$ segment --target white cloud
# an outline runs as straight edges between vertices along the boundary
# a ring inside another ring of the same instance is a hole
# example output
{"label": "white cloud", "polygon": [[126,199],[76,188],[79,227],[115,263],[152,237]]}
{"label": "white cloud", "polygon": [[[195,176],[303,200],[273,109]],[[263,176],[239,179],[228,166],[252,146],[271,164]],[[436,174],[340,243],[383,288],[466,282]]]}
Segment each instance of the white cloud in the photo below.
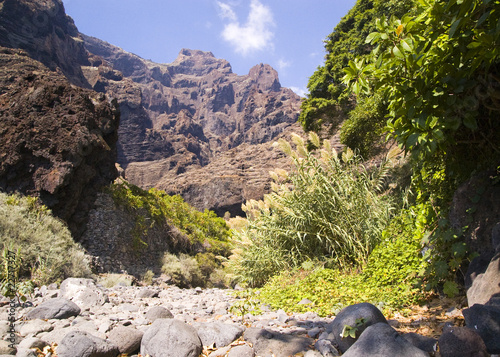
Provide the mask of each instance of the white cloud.
{"label": "white cloud", "polygon": [[307,89],[303,88],[295,87],[296,86],[293,86],[289,87],[291,90],[301,97],[305,97],[308,92]]}
{"label": "white cloud", "polygon": [[272,12],[270,8],[264,5],[258,0],[252,0],[250,6],[250,11],[246,23],[240,24],[235,13],[229,4],[218,1],[220,12],[220,16],[224,19],[229,19],[230,23],[226,24],[222,33],[223,39],[232,45],[235,51],[245,56],[251,52],[273,47],[272,41],[274,34],[271,29],[275,25]]}
{"label": "white cloud", "polygon": [[217,3],[219,11],[219,16],[223,19],[228,19],[231,21],[237,21],[237,17],[235,13],[232,9],[230,5],[219,1],[217,1]]}
{"label": "white cloud", "polygon": [[287,61],[283,59],[280,59],[278,62],[277,66],[279,70],[283,70],[291,66],[291,62]]}

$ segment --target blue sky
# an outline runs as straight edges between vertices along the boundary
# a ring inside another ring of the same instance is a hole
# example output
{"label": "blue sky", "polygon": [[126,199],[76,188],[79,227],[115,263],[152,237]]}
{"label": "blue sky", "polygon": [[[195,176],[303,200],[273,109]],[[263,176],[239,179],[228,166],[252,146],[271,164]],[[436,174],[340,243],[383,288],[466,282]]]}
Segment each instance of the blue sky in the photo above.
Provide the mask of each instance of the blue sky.
{"label": "blue sky", "polygon": [[323,64],[325,52],[323,42],[343,16],[353,7],[356,0],[167,0],[63,0],[67,14],[73,18],[78,29],[84,34],[96,37],[143,57],[161,63],[173,62],[182,48],[197,49],[212,52],[216,57],[228,60],[232,66],[233,72],[239,75],[247,74],[251,67],[260,63],[267,63],[277,70],[282,86],[289,87],[301,95],[305,93],[308,79],[319,65]]}

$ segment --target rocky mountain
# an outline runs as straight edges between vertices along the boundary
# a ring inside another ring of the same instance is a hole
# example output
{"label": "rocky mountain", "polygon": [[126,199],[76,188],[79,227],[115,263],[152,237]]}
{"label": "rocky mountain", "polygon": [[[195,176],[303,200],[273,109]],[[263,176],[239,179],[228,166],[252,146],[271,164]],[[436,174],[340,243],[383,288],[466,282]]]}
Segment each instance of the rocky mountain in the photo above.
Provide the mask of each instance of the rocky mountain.
{"label": "rocky mountain", "polygon": [[212,53],[195,50],[183,49],[173,63],[159,64],[143,59],[98,39],[82,35],[87,50],[92,54],[89,66],[83,66],[83,72],[93,89],[117,98],[120,105],[121,119],[118,148],[118,162],[125,170],[125,175],[129,181],[144,188],[153,187],[161,188],[172,194],[180,194],[190,203],[201,209],[210,208],[222,215],[227,210],[233,214],[241,214],[241,203],[250,198],[261,198],[269,185],[268,171],[277,166],[286,165],[286,160],[275,162],[282,156],[269,146],[276,139],[293,131],[302,131],[296,123],[301,101],[299,97],[289,89],[281,87],[277,72],[268,65],[260,64],[250,69],[248,75],[236,75],[226,60],[216,58]]}
{"label": "rocky mountain", "polygon": [[29,57],[27,53],[21,50],[0,47],[0,190],[7,192],[17,192],[38,197],[58,216],[67,222],[76,237],[81,234],[88,212],[93,204],[93,200],[100,188],[110,183],[118,175],[115,167],[118,118],[118,112],[115,104],[109,102],[105,95],[74,86],[62,75],[52,71],[41,63]]}

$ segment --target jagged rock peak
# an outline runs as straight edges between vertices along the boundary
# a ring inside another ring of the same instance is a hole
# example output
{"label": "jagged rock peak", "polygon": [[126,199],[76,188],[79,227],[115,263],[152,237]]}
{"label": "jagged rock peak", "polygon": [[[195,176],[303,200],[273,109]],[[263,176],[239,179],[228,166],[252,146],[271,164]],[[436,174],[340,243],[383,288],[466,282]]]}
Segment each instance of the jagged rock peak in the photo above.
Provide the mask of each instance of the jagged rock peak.
{"label": "jagged rock peak", "polygon": [[210,52],[198,50],[182,49],[175,61],[171,64],[175,69],[175,73],[180,74],[203,76],[215,70],[225,74],[229,74],[233,72],[230,63],[226,60],[217,58]]}
{"label": "jagged rock peak", "polygon": [[281,84],[280,84],[277,71],[269,65],[260,63],[260,64],[255,66],[251,68],[249,72],[249,76],[257,85],[259,89],[264,90],[279,91],[281,88]]}

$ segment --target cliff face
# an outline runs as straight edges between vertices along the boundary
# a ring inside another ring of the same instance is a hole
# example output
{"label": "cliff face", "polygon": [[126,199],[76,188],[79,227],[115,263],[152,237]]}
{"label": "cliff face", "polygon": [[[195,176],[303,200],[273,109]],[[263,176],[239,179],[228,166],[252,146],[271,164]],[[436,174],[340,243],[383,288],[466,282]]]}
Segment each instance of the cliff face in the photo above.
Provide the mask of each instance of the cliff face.
{"label": "cliff face", "polygon": [[[121,111],[121,125],[119,130],[118,161],[125,169],[126,176],[129,181],[144,188],[153,187],[164,189],[168,192],[180,194],[190,203],[201,209],[213,209],[222,214],[227,210],[234,214],[241,214],[240,204],[248,198],[260,198],[268,188],[267,171],[277,166],[274,160],[277,153],[270,154],[270,145],[264,145],[293,130],[300,131],[298,126],[292,127],[297,119],[301,99],[289,89],[281,87],[276,71],[267,65],[261,64],[252,68],[248,75],[239,76],[233,73],[230,64],[225,60],[215,58],[211,52],[182,49],[175,61],[169,64],[159,64],[148,61],[95,38],[82,35],[87,50],[95,56],[90,59],[91,65],[83,67],[87,80],[94,89],[118,98]],[[255,180],[256,172],[264,177]]]}
{"label": "cliff face", "polygon": [[118,119],[117,107],[106,99],[105,95],[71,85],[64,76],[52,71],[41,63],[33,59],[24,51],[0,47],[0,190],[8,192],[17,192],[38,197],[58,216],[67,222],[77,238],[84,228],[86,216],[92,205],[96,193],[100,188],[113,180],[117,175],[115,166]]}
{"label": "cliff face", "polygon": [[73,20],[66,14],[61,0],[1,0],[0,5],[0,46],[25,50],[31,58],[36,59],[53,71],[59,71],[74,84],[84,87],[89,87],[83,75],[79,64],[87,64],[87,54]]}

